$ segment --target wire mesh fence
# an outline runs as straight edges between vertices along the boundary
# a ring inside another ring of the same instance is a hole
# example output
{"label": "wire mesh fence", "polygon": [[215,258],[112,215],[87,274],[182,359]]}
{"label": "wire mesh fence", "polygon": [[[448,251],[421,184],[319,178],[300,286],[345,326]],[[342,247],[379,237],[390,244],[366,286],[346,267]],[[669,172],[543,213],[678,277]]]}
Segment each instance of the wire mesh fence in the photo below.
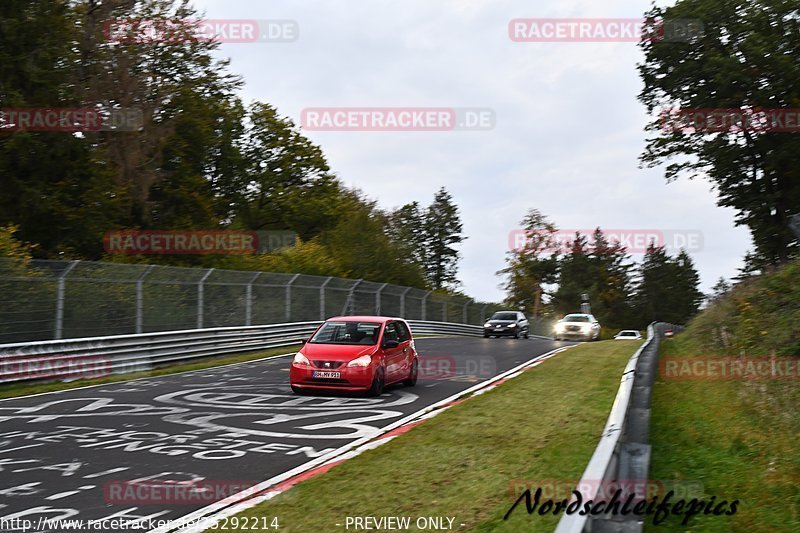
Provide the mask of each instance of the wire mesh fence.
{"label": "wire mesh fence", "polygon": [[[501,305],[477,302],[470,298],[370,281],[308,275],[80,261],[20,260],[0,257],[0,343],[7,343],[219,327],[256,325],[321,320],[338,315],[378,315],[399,316],[411,320],[424,320],[471,324],[480,324]],[[532,320],[531,333],[537,333]]]}

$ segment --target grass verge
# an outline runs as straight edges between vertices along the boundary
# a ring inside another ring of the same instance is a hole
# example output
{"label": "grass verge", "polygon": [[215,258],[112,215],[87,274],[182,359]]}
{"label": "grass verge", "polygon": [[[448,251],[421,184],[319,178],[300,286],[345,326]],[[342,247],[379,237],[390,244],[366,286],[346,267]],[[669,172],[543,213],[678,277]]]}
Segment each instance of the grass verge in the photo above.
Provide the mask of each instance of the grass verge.
{"label": "grass verge", "polygon": [[502,518],[515,499],[514,490],[524,483],[534,487],[544,481],[577,482],[596,446],[618,388],[623,369],[639,343],[603,342],[578,345],[490,391],[460,403],[378,448],[370,450],[292,488],[282,494],[237,516],[239,524],[253,523],[255,517],[278,518],[282,531],[345,531],[345,517],[411,516],[412,531],[417,517],[454,517],[453,530],[552,531],[558,518],[527,514],[523,502],[506,522]]}
{"label": "grass verge", "polygon": [[182,372],[196,370],[249,361],[288,353],[293,351],[291,346],[236,355],[206,358],[193,361],[162,366],[149,371],[120,374],[116,374],[99,378],[87,379],[78,379],[67,382],[25,383],[0,385],[0,399],[16,397],[47,392],[66,390],[93,385],[119,382],[148,377],[162,376]]}
{"label": "grass verge", "polygon": [[[647,531],[669,531],[718,532],[741,531],[753,532],[800,531],[800,454],[797,450],[800,433],[800,421],[795,414],[800,403],[800,388],[797,381],[666,381],[661,378],[654,384],[650,441],[652,445],[651,479],[682,480],[695,484],[702,484],[705,501],[716,495],[715,502],[739,500],[737,513],[732,516],[699,515],[690,520],[687,526],[682,526],[679,519],[671,517],[660,526],[646,525]],[[661,356],[691,356],[705,353],[700,339],[690,331],[662,344]]]}

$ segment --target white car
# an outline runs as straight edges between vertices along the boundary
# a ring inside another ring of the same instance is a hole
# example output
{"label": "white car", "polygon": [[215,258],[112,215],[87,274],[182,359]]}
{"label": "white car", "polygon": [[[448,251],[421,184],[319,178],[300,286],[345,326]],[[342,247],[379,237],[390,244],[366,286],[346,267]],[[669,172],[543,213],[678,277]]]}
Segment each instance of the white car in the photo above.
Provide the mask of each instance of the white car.
{"label": "white car", "polygon": [[633,330],[623,330],[613,337],[616,340],[641,340],[642,337],[639,331]]}
{"label": "white car", "polygon": [[587,341],[598,340],[600,337],[601,327],[599,323],[593,315],[576,313],[567,315],[557,322],[554,329],[554,340],[561,340],[576,339]]}

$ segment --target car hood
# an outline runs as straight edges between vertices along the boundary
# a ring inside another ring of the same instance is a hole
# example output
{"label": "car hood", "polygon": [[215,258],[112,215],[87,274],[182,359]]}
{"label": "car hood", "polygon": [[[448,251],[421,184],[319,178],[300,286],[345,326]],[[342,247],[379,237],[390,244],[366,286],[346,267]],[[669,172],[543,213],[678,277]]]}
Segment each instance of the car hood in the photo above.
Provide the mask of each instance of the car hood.
{"label": "car hood", "polygon": [[492,325],[507,325],[511,324],[516,323],[516,321],[510,320],[489,320],[486,322]]}
{"label": "car hood", "polygon": [[570,326],[589,326],[593,325],[589,322],[569,322],[559,321],[558,323],[559,325]]}
{"label": "car hood", "polygon": [[323,344],[307,343],[301,348],[300,352],[308,358],[315,360],[340,361],[346,362],[366,354],[374,354],[378,349],[378,345],[357,345],[335,344]]}

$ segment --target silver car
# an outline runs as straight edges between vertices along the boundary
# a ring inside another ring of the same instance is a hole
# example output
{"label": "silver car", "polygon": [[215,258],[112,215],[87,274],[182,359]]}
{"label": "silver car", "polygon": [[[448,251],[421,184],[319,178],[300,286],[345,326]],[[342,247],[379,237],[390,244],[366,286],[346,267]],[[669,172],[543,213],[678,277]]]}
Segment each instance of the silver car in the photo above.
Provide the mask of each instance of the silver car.
{"label": "silver car", "polygon": [[576,313],[567,315],[557,322],[554,327],[554,340],[574,340],[592,341],[600,339],[601,326],[595,317],[590,314]]}

